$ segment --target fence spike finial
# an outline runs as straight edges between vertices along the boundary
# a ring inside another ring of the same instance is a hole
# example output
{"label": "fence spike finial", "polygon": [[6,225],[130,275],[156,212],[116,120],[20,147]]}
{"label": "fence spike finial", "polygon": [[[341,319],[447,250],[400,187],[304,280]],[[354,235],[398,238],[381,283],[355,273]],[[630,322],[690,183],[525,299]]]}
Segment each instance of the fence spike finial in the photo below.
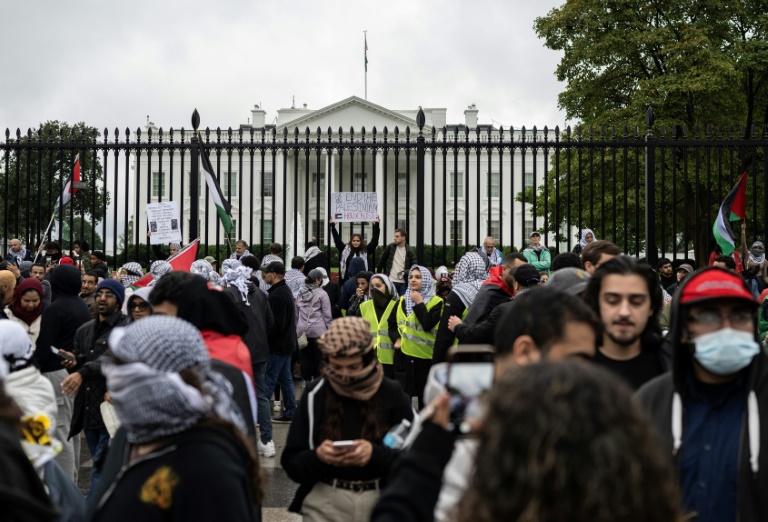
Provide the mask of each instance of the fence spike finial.
{"label": "fence spike finial", "polygon": [[195,108],[193,112],[191,121],[193,129],[196,133],[198,131],[200,122],[200,116],[196,108]]}

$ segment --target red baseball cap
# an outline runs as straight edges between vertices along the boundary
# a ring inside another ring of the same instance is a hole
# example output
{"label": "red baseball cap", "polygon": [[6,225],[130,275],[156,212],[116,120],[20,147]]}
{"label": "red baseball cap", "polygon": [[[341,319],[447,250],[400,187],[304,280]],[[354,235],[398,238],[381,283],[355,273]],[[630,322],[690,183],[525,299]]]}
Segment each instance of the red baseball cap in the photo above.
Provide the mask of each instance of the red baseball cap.
{"label": "red baseball cap", "polygon": [[685,283],[680,296],[680,303],[686,305],[714,299],[721,299],[732,298],[746,300],[755,305],[757,304],[753,295],[748,289],[743,281],[737,274],[721,269],[707,269],[693,274]]}

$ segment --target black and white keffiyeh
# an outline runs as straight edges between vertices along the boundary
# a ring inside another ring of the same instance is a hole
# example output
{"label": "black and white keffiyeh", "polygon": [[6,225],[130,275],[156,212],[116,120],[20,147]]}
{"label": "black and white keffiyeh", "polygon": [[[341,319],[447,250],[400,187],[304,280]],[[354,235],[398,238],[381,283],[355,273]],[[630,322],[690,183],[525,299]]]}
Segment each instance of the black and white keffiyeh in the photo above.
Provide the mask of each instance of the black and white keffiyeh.
{"label": "black and white keffiyeh", "polygon": [[135,284],[136,282],[144,276],[143,270],[140,264],[136,262],[130,262],[121,266],[120,271],[121,273],[124,269],[128,274],[124,275],[121,274],[120,278],[121,282],[125,288],[128,288]]}
{"label": "black and white keffiyeh", "polygon": [[230,258],[223,261],[222,266],[222,271],[221,273],[222,277],[226,277],[228,272],[239,267],[243,265],[239,260]]}
{"label": "black and white keffiyeh", "polygon": [[[249,289],[248,282],[252,272],[251,268],[240,265],[234,268],[229,269],[222,278],[222,281],[225,286],[229,286],[237,288],[241,296],[242,301],[247,305],[250,306],[248,298]],[[226,264],[229,260],[225,260]]]}
{"label": "black and white keffiyeh", "polygon": [[[425,305],[435,294],[434,282],[431,274],[427,268],[419,265],[413,265],[408,271],[408,278],[413,270],[417,269],[421,272],[422,278],[421,289],[420,287],[419,291]],[[410,285],[405,293],[405,310],[406,316],[411,314],[415,305],[415,304],[411,298],[411,290]]]}
{"label": "black and white keffiyeh", "polygon": [[[181,319],[165,316],[152,316],[125,327],[114,329],[109,338],[110,349],[120,363],[104,361],[103,368],[112,402],[122,426],[126,429],[129,443],[140,444],[185,431],[205,417],[218,417],[232,422],[245,432],[242,415],[232,399],[232,386],[218,373],[211,371],[209,355],[198,329]],[[184,381],[179,372],[188,368],[196,373],[202,383],[202,391]]]}
{"label": "black and white keffiyeh", "polygon": [[205,279],[210,281],[210,274],[214,272],[213,267],[209,262],[203,259],[195,260],[190,267],[190,273],[201,276]]}
{"label": "black and white keffiyeh", "polygon": [[153,279],[153,283],[156,283],[160,278],[173,270],[173,267],[168,262],[161,260],[153,262],[150,266],[149,272],[151,273]]}
{"label": "black and white keffiyeh", "polygon": [[452,290],[461,300],[465,307],[469,307],[474,300],[483,282],[489,278],[489,268],[486,255],[485,260],[479,252],[469,252],[463,256],[457,265],[453,278]]}
{"label": "black and white keffiyeh", "polygon": [[25,260],[27,253],[27,252],[26,248],[22,246],[19,252],[15,252],[11,249],[9,248],[8,252],[8,256],[12,256],[16,258],[15,264],[19,265],[19,264]]}

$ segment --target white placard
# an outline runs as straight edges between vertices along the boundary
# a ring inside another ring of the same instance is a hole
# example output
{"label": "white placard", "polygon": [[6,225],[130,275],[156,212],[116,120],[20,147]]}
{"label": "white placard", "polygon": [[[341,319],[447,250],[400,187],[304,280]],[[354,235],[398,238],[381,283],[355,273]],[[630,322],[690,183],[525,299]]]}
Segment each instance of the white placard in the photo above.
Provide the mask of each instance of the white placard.
{"label": "white placard", "polygon": [[180,242],[182,241],[178,208],[176,201],[147,204],[147,220],[150,233],[150,243],[154,245],[157,244],[165,244],[173,242]]}
{"label": "white placard", "polygon": [[331,196],[331,216],[335,222],[371,222],[376,220],[378,213],[378,200],[376,192],[334,192]]}

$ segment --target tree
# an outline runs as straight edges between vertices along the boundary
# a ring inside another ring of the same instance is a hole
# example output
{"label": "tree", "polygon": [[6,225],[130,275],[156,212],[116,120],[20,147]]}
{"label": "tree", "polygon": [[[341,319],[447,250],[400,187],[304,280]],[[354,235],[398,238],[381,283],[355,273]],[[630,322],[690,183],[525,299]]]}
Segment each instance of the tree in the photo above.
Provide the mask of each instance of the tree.
{"label": "tree", "polygon": [[[80,154],[81,180],[88,188],[78,192],[64,209],[64,219],[71,223],[75,217],[83,217],[91,227],[96,227],[103,218],[104,207],[109,204],[109,194],[103,185],[103,171],[95,148],[100,132],[82,122],[70,126],[67,122],[47,121],[35,129],[29,129],[24,137],[17,131],[16,140],[8,138],[5,156],[0,158],[0,187],[13,197],[5,198],[0,209],[0,228],[6,237],[22,237],[28,245],[37,245],[40,241],[62,192],[62,188],[71,175],[76,154]],[[79,238],[80,228],[72,228],[73,239]],[[85,238],[92,244],[95,236],[89,232]]]}

